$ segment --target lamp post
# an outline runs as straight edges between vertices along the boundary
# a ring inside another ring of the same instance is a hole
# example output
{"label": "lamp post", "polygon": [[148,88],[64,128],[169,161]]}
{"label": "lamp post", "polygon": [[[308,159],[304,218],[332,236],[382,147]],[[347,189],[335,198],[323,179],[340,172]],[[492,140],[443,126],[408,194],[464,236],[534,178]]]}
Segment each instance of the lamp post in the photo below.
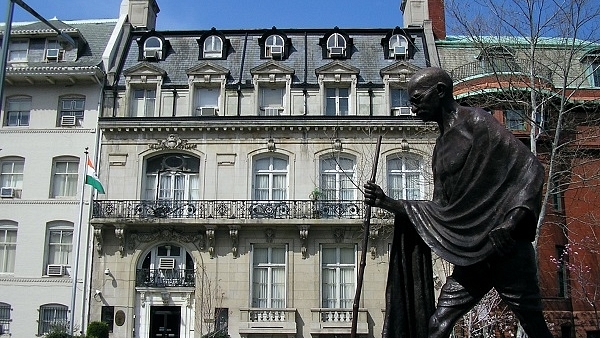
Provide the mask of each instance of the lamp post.
{"label": "lamp post", "polygon": [[14,4],[18,5],[32,15],[52,29],[57,32],[60,44],[64,49],[69,50],[75,47],[75,41],[68,35],[62,32],[39,14],[28,5],[21,0],[9,0],[8,3],[7,13],[2,40],[2,53],[0,56],[0,112],[2,109],[4,101],[3,95],[5,83],[9,44],[14,8]]}

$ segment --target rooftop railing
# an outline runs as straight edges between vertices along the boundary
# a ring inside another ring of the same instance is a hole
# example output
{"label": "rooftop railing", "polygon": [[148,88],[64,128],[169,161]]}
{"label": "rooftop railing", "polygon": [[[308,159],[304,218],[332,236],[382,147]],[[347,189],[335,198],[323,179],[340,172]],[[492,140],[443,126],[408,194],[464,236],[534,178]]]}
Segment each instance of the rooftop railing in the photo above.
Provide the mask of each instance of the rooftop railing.
{"label": "rooftop railing", "polygon": [[494,74],[509,75],[524,75],[528,76],[533,73],[536,78],[542,78],[550,81],[552,78],[552,70],[543,64],[535,61],[532,66],[531,61],[524,59],[503,59],[485,62],[483,61],[477,61],[468,63],[460,66],[452,70],[450,74],[454,82],[460,81],[477,76]]}

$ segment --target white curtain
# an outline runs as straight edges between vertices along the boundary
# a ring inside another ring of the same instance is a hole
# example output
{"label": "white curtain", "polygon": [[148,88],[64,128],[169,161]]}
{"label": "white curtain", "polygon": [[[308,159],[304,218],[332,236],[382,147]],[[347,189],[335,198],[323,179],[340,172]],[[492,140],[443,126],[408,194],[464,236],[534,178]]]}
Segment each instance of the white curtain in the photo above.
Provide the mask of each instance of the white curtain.
{"label": "white curtain", "polygon": [[48,264],[69,264],[72,248],[72,244],[73,230],[52,230],[49,234],[48,260]]}
{"label": "white curtain", "polygon": [[285,308],[285,261],[286,249],[282,247],[280,248],[253,248],[253,275],[252,306],[262,308]]}
{"label": "white curtain", "polygon": [[53,189],[53,196],[75,196],[77,192],[78,172],[78,162],[55,162],[55,169]]}
{"label": "white curtain", "polygon": [[0,272],[10,273],[15,271],[14,270],[16,248],[17,230],[4,230],[0,229]]}

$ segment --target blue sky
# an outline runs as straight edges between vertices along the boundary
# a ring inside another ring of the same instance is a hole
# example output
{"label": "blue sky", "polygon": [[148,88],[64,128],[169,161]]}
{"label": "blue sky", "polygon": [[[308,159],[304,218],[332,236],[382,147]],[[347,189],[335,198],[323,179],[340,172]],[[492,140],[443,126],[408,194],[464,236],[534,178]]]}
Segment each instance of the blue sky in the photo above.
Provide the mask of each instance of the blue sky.
{"label": "blue sky", "polygon": [[[298,1],[282,0],[157,0],[160,10],[157,20],[157,30],[209,29],[213,27],[220,29],[257,28],[270,28],[274,26],[281,28],[332,28],[336,26],[343,28],[388,28],[402,25],[402,16],[399,8],[401,0],[304,0]],[[45,18],[50,19],[56,17],[61,20],[67,20],[101,18],[114,18],[118,16],[121,0],[24,0],[24,2]],[[36,19],[16,4],[13,21],[32,21]],[[0,22],[5,22],[8,1],[4,0],[0,10]]]}

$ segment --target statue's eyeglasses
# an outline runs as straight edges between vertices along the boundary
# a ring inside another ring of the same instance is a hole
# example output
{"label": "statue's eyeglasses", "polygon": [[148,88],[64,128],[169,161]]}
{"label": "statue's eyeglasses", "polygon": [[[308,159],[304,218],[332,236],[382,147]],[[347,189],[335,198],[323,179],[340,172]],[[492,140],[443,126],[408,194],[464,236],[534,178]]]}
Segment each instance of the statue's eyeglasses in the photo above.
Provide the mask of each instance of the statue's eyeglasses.
{"label": "statue's eyeglasses", "polygon": [[423,99],[424,98],[431,93],[431,91],[437,87],[437,84],[428,88],[428,89],[409,98],[409,103],[413,104],[411,105],[416,105],[420,104]]}

